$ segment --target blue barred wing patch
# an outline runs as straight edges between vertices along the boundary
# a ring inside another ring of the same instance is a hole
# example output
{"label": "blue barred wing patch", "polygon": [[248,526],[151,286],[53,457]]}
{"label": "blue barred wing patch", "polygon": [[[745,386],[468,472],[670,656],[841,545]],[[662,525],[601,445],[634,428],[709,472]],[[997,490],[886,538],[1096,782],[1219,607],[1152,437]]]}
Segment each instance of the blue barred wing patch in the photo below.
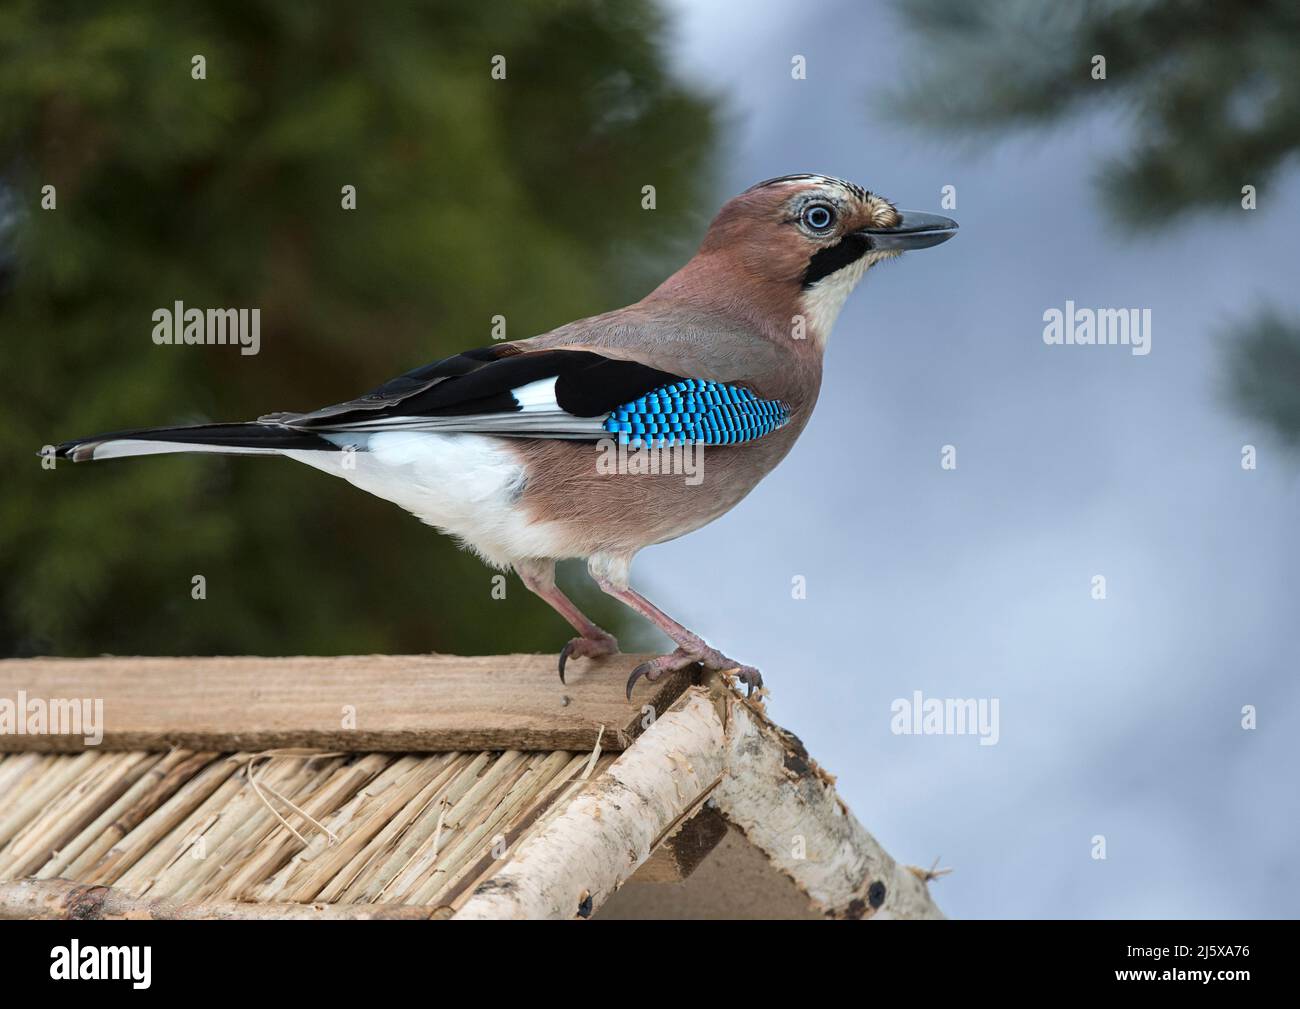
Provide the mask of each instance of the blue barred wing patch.
{"label": "blue barred wing patch", "polygon": [[663,447],[691,443],[711,445],[739,444],[759,438],[785,425],[789,419],[789,407],[781,401],[761,399],[749,389],[706,380],[684,380],[658,388],[635,400],[616,407],[603,422],[604,431],[617,436],[619,442],[634,447]]}

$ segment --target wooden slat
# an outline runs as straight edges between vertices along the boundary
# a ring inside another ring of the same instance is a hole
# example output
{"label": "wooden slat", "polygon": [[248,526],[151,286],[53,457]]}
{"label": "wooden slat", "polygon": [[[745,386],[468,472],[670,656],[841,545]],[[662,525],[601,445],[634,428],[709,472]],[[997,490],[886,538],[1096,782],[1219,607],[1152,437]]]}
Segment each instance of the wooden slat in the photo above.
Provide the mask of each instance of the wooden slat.
{"label": "wooden slat", "polygon": [[[356,751],[588,750],[594,747],[600,725],[605,725],[601,748],[621,751],[642,730],[645,704],[662,713],[690,682],[687,670],[653,684],[640,683],[630,705],[623,691],[630,670],[645,656],[617,656],[597,662],[571,662],[567,686],[558,681],[555,655],[468,657],[421,655],[411,656],[32,659],[0,661],[0,701],[39,700],[86,698],[103,700],[103,749],[163,750],[175,746],[206,752],[256,751],[287,746]],[[77,752],[86,748],[83,736],[0,733],[0,752],[35,751]],[[344,726],[349,711],[355,711],[355,728]]]}

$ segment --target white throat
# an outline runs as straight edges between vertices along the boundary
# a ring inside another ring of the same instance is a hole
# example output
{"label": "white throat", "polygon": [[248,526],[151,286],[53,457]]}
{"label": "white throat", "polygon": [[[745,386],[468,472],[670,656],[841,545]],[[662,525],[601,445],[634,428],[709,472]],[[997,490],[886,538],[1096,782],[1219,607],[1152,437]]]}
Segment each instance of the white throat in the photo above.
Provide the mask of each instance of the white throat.
{"label": "white throat", "polygon": [[802,293],[800,302],[801,312],[806,321],[807,329],[818,343],[824,345],[847,299],[871,265],[883,259],[890,258],[895,254],[888,252],[870,252],[852,263],[825,277]]}

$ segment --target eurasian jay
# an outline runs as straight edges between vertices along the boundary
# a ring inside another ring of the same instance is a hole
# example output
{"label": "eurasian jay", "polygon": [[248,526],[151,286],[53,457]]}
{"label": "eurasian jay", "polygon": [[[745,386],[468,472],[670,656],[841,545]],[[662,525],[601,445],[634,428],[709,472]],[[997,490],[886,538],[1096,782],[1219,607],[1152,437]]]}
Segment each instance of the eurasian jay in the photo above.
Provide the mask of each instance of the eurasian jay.
{"label": "eurasian jay", "polygon": [[[498,569],[514,569],[528,588],[550,604],[578,633],[559,653],[560,678],[573,657],[597,658],[617,652],[616,638],[589,620],[555,584],[558,559],[583,558],[597,586],[658,626],[676,643],[676,651],[640,664],[626,683],[629,701],[634,684],[695,663],[734,674],[752,690],[763,682],[757,670],[728,658],[629,587],[629,564],[640,549],[696,530],[730,510],[788,453],[810,418],[820,390],[826,341],[846,298],[870,267],[904,251],[935,246],[955,234],[956,222],[938,215],[902,211],[853,182],[801,173],[760,182],[725,204],[710,226],[696,256],[639,302],[532,337],[468,351],[413,370],[354,400],[307,413],[274,413],[253,422],[123,431],[57,445],[55,457],[81,461],[173,452],[280,455],[311,465],[398,505],[457,539]],[[708,451],[701,479],[693,483],[665,464],[651,473],[612,472],[597,461],[611,443],[646,452]]]}

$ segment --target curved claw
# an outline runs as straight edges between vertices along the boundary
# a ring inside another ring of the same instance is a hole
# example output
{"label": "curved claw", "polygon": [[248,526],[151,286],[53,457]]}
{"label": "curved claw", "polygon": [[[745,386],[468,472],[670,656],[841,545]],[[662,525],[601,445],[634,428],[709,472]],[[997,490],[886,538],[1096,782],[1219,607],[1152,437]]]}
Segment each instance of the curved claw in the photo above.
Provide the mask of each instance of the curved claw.
{"label": "curved claw", "polygon": [[633,689],[636,683],[641,677],[649,675],[655,667],[655,662],[652,660],[643,662],[636,666],[629,677],[626,686],[626,696],[629,703],[631,702]]}
{"label": "curved claw", "polygon": [[725,672],[734,674],[738,680],[746,685],[746,699],[751,698],[755,689],[762,689],[763,681],[760,671],[752,667],[740,666],[735,666]]}
{"label": "curved claw", "polygon": [[558,661],[558,669],[561,683],[565,683],[567,662],[574,657],[598,658],[618,653],[618,643],[612,636],[604,635],[600,637],[578,637],[570,639],[561,650]]}

